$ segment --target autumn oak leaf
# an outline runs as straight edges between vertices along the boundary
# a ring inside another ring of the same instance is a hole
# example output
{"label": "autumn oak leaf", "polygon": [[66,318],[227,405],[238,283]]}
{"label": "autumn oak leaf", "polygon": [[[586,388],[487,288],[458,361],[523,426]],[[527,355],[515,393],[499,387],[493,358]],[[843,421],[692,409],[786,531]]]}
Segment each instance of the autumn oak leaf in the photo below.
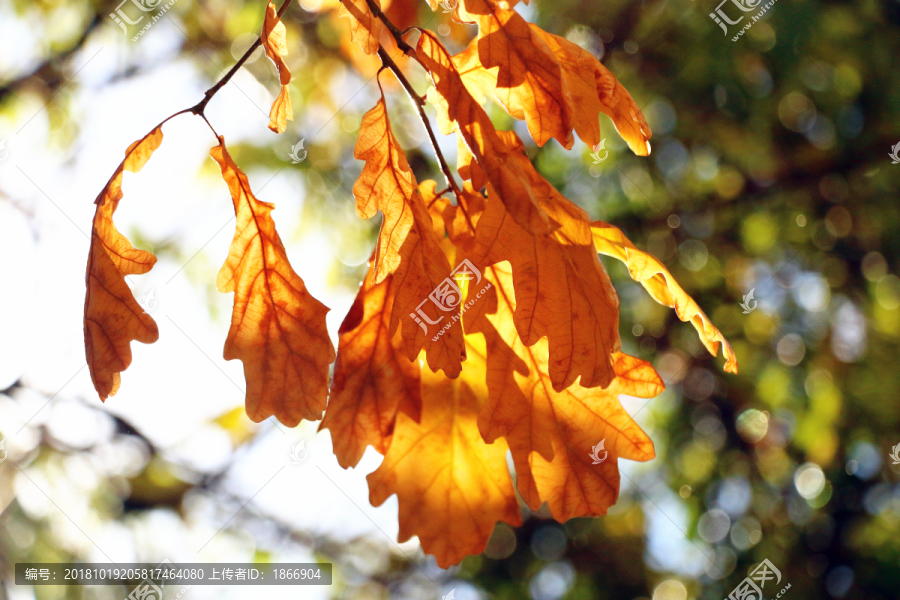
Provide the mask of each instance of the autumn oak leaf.
{"label": "autumn oak leaf", "polygon": [[537,144],[542,146],[553,137],[564,147],[570,149],[574,141],[571,102],[560,65],[549,47],[533,30],[518,12],[487,0],[460,0],[465,9],[460,11],[462,18],[478,23],[479,33],[472,43],[477,45],[478,58],[484,69],[491,72],[493,94],[510,115],[526,122],[530,133]]}
{"label": "autumn oak leaf", "polygon": [[[614,380],[606,389],[581,387],[577,383],[561,391],[555,390],[548,376],[549,356],[547,340],[543,339],[530,347],[523,344],[514,326],[515,298],[512,272],[508,263],[501,263],[485,269],[485,277],[493,286],[465,315],[467,338],[474,332],[483,332],[487,345],[487,373],[488,399],[479,415],[479,428],[488,443],[504,437],[510,447],[515,464],[519,492],[534,511],[547,501],[553,517],[561,522],[577,517],[603,515],[617,499],[619,488],[618,458],[645,461],[654,458],[653,443],[622,407],[617,395],[626,394],[649,399],[664,391],[663,383],[650,364],[619,352],[613,354]],[[591,457],[592,449],[602,440],[607,454],[599,464]]]}
{"label": "autumn oak leaf", "polygon": [[373,281],[374,272],[371,266],[352,306],[339,329],[339,344],[332,385],[327,409],[319,430],[330,429],[335,454],[342,468],[355,467],[369,445],[383,455],[387,452],[393,432],[396,417],[401,412],[416,422],[420,421],[421,408],[419,364],[406,358],[399,330],[391,336],[389,327],[395,291],[393,276],[389,275],[378,284]]}
{"label": "autumn oak leaf", "polygon": [[475,335],[467,349],[469,357],[460,378],[450,380],[442,374],[422,370],[422,415],[419,423],[402,413],[398,415],[390,447],[380,467],[368,476],[371,503],[377,507],[393,494],[397,494],[399,507],[399,542],[417,535],[424,551],[435,556],[438,566],[446,568],[461,561],[466,555],[482,553],[498,520],[517,526],[521,524],[521,515],[506,462],[507,447],[502,439],[492,444],[485,443],[478,429],[478,415],[487,396],[484,341]]}
{"label": "autumn oak leaf", "polygon": [[125,280],[125,276],[148,273],[157,260],[152,253],[134,248],[128,239],[117,230],[113,222],[113,216],[123,195],[121,188],[124,171],[139,172],[162,142],[163,136],[160,125],[142,138],[129,146],[122,161],[97,198],[86,274],[86,292],[84,312],[84,331],[86,358],[93,384],[101,400],[116,394],[121,382],[120,375],[132,362],[130,342],[154,343],[159,337],[157,324],[138,304]]}
{"label": "autumn oak leaf", "polygon": [[[382,21],[372,13],[366,0],[343,0],[340,5],[339,16],[350,18],[351,40],[359,44],[366,55],[376,54],[380,46],[380,37],[383,26]],[[381,6],[379,0],[374,0],[377,6]]]}
{"label": "autumn oak leaf", "polygon": [[291,74],[284,60],[288,54],[285,25],[281,21],[271,0],[268,4],[263,26],[262,39],[263,46],[267,55],[274,63],[278,71],[281,87],[280,93],[271,107],[269,129],[277,133],[283,133],[286,128],[286,122],[293,119],[292,106],[288,86],[291,80]]}
{"label": "autumn oak leaf", "polygon": [[589,218],[586,212],[564,197],[536,171],[524,152],[521,140],[512,132],[503,132],[513,158],[528,175],[530,183],[543,208],[558,227],[551,235],[531,234],[519,227],[489,186],[487,205],[476,227],[474,257],[476,264],[490,265],[509,260],[515,275],[516,303],[515,326],[525,345],[530,346],[547,336],[550,350],[549,374],[556,392],[565,389],[579,378],[582,387],[608,386],[614,376],[611,356],[621,348],[618,333],[618,298],[593,246]]}
{"label": "autumn oak leaf", "polygon": [[640,250],[617,228],[601,221],[595,221],[592,225],[594,243],[598,252],[615,258],[626,264],[632,278],[643,286],[654,300],[665,306],[675,309],[677,315],[681,321],[690,322],[698,332],[701,341],[713,356],[717,356],[719,343],[726,361],[724,371],[731,373],[738,373],[737,358],[730,344],[716,327],[712,323],[696,302],[683,290],[668,270],[660,261],[649,254]]}
{"label": "autumn oak leaf", "polygon": [[220,292],[234,292],[234,307],[231,325],[225,345],[224,359],[242,359],[247,384],[246,397],[247,415],[257,423],[273,415],[289,427],[297,426],[301,419],[319,420],[326,406],[329,366],[335,359],[335,351],[328,334],[325,319],[328,309],[309,294],[303,281],[293,270],[271,215],[274,205],[259,200],[252,194],[247,177],[235,164],[220,137],[211,154],[219,165],[232,197],[237,221],[235,235],[226,261],[218,274],[217,287]]}
{"label": "autumn oak leaf", "polygon": [[[443,133],[449,135],[455,131],[461,137],[469,155],[477,161],[479,172],[483,172],[516,222],[523,228],[533,233],[545,233],[553,229],[546,214],[542,209],[531,187],[527,176],[518,162],[512,159],[512,151],[503,141],[487,114],[466,87],[449,53],[431,32],[423,31],[417,45],[417,55],[431,75],[434,86],[428,90],[428,98],[437,109],[439,127]],[[479,178],[467,173],[477,183]]]}
{"label": "autumn oak leaf", "polygon": [[[429,299],[429,295],[446,281],[451,272],[450,263],[440,247],[426,203],[399,143],[392,132],[383,95],[374,107],[364,115],[354,153],[355,158],[365,161],[365,166],[353,188],[357,203],[357,214],[362,218],[373,218],[379,209],[384,215],[375,253],[374,282],[379,283],[390,274],[394,275],[395,297],[390,326],[391,336],[402,321],[402,332],[408,359],[413,360],[425,347],[428,364],[434,370],[443,369],[451,378],[459,375],[465,355],[460,327],[454,327],[435,340],[436,331],[423,330],[415,319],[420,310],[424,312],[428,323],[437,323],[449,315]],[[433,194],[434,184],[422,185]]]}

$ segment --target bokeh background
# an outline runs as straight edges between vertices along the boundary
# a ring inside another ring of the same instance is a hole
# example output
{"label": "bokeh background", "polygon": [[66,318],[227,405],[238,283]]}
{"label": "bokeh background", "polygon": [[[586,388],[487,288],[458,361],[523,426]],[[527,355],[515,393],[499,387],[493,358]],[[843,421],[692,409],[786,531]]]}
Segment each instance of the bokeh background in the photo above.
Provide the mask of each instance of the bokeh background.
{"label": "bokeh background", "polygon": [[[135,243],[160,257],[152,272],[128,281],[162,333],[155,345],[133,344],[134,358],[117,396],[100,404],[85,367],[81,314],[93,201],[129,145],[170,113],[193,105],[258,36],[265,4],[255,0],[177,0],[162,19],[133,41],[144,22],[126,33],[109,18],[116,0],[0,0],[0,433],[6,454],[0,468],[0,599],[125,598],[126,587],[14,586],[13,564],[25,561],[321,561],[335,564],[332,587],[191,588],[182,598],[440,598],[453,590],[455,599],[711,600],[724,598],[764,558],[781,571],[785,598],[900,599],[900,468],[889,456],[900,440],[900,370],[896,366],[900,333],[900,168],[888,155],[900,138],[900,1],[781,0],[736,43],[709,18],[716,0],[535,0],[517,7],[528,19],[591,50],[628,88],[654,128],[650,158],[634,157],[601,115],[608,159],[597,165],[581,141],[568,153],[553,141],[537,149],[523,127],[490,104],[497,126],[517,129],[542,174],[595,218],[611,222],[665,263],[733,343],[741,374],[727,375],[673,312],[655,304],[618,264],[604,258],[621,298],[624,350],[652,361],[668,384],[666,392],[649,402],[621,399],[656,443],[657,459],[641,465],[621,460],[623,491],[607,517],[558,524],[543,510],[527,514],[523,528],[497,527],[485,553],[441,571],[414,540],[397,545],[396,499],[376,509],[369,505],[365,477],[382,459],[370,449],[357,469],[342,471],[331,454],[331,439],[308,422],[293,430],[271,421],[253,425],[244,414],[241,364],[221,359],[232,299],[214,289],[234,228],[230,197],[208,152],[216,141],[200,118],[182,115],[165,126],[163,145],[140,175],[126,174],[117,224]],[[365,271],[379,222],[357,219],[350,190],[362,164],[351,156],[361,117],[375,102],[377,60],[361,55],[331,0],[301,0],[286,12],[295,119],[281,137],[266,130],[268,108],[278,87],[274,67],[258,50],[206,110],[259,197],[277,205],[273,213],[292,262],[315,296],[331,308],[328,327],[335,336]],[[424,131],[402,90],[384,74],[392,120],[419,180],[440,176]],[[383,0],[389,15],[400,28],[416,24],[435,30],[452,50],[462,50],[475,31],[419,0]],[[421,68],[397,57],[420,93],[428,86]],[[454,165],[455,140],[441,137],[442,148]]]}

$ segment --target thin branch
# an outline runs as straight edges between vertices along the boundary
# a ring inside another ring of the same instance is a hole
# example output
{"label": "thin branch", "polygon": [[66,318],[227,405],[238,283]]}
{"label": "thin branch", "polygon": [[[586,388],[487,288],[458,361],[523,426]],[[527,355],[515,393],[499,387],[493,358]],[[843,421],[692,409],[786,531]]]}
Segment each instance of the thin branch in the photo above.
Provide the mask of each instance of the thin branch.
{"label": "thin branch", "polygon": [[[206,106],[211,99],[236,73],[250,57],[255,50],[262,44],[263,36],[262,31],[260,36],[247,50],[229,71],[214,85],[205,92],[203,100],[189,110],[196,115],[202,115]],[[277,12],[279,19],[287,9],[290,4],[291,0],[285,0]]]}
{"label": "thin branch", "polygon": [[[403,38],[404,32],[400,31],[388,18],[374,0],[366,0],[368,6],[373,15],[381,21],[390,32],[394,38],[395,42],[400,50],[406,55],[414,58],[418,61],[414,48],[407,43]],[[343,2],[346,0],[340,0]]]}
{"label": "thin branch", "polygon": [[384,49],[380,46],[378,52],[384,66],[392,71],[415,105],[421,120],[427,132],[444,176],[448,184],[453,191],[457,199],[457,204],[460,205],[462,194],[453,177],[448,164],[439,146],[432,127],[428,118],[424,111],[425,99],[417,94],[406,77]]}

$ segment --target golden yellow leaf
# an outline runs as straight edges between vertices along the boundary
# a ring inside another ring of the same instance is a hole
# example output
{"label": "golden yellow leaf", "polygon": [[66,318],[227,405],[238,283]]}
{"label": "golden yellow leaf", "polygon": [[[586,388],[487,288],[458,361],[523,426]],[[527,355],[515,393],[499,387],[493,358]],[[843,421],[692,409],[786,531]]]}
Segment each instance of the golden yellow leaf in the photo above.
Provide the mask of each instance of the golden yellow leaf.
{"label": "golden yellow leaf", "polygon": [[580,138],[591,147],[600,142],[598,122],[598,112],[602,112],[612,119],[617,130],[635,154],[642,156],[649,155],[651,130],[638,106],[627,91],[609,70],[590,53],[565,38],[545,32],[531,23],[532,32],[549,46],[561,66],[566,86],[571,95],[574,127]]}
{"label": "golden yellow leaf", "polygon": [[340,465],[345,468],[356,466],[369,444],[382,454],[387,452],[393,432],[396,417],[401,411],[417,423],[420,419],[421,407],[419,365],[405,357],[399,331],[389,335],[389,325],[394,296],[394,280],[390,275],[377,285],[373,281],[373,271],[371,267],[339,331],[339,345],[328,407],[319,430],[330,429],[335,453]]}
{"label": "golden yellow leaf", "polygon": [[598,91],[600,95],[601,109],[614,123],[619,134],[628,144],[631,150],[639,156],[647,156],[650,152],[649,140],[652,134],[651,130],[638,106],[629,93],[608,69],[598,61],[595,65],[595,74]]}
{"label": "golden yellow leaf", "polygon": [[549,374],[555,390],[560,391],[581,378],[580,385],[584,387],[607,386],[615,377],[610,356],[621,348],[618,333],[618,297],[593,247],[589,218],[586,212],[565,198],[534,170],[518,137],[513,132],[503,132],[514,158],[529,175],[532,187],[551,220],[560,226],[553,233],[546,235],[530,234],[517,225],[502,203],[498,202],[489,185],[486,208],[477,225],[473,256],[476,263],[488,265],[509,260],[515,275],[517,302],[515,317],[516,328],[524,343],[530,346],[546,335],[549,340],[550,355]]}
{"label": "golden yellow leaf", "polygon": [[[379,209],[384,216],[375,252],[374,282],[379,283],[389,274],[394,274],[395,290],[395,308],[392,312],[390,330],[392,336],[400,323],[408,359],[413,360],[424,347],[429,365],[433,370],[443,369],[449,377],[458,377],[465,354],[461,328],[452,326],[446,334],[433,339],[437,331],[429,331],[427,324],[435,324],[450,316],[429,300],[429,295],[451,275],[451,265],[441,249],[426,205],[432,198],[424,198],[400,146],[392,133],[383,95],[374,107],[364,115],[354,153],[355,158],[367,161],[353,189],[357,202],[357,214],[362,218],[372,218]],[[435,184],[427,182],[421,187],[433,194]],[[426,316],[417,320],[421,310]]]}
{"label": "golden yellow leaf", "polygon": [[[376,54],[379,48],[379,42],[383,24],[371,11],[366,0],[343,0],[340,5],[339,16],[351,18],[351,39],[359,44],[365,54]],[[374,0],[377,5],[381,7],[380,0]]]}
{"label": "golden yellow leaf", "polygon": [[277,133],[284,132],[287,120],[293,120],[292,109],[288,86],[291,80],[291,74],[283,59],[288,53],[286,41],[286,28],[280,19],[271,0],[267,6],[262,35],[263,46],[267,55],[275,64],[279,73],[281,88],[279,95],[273,104],[270,113],[269,129]]}
{"label": "golden yellow leaf", "polygon": [[95,201],[96,206],[86,273],[86,293],[84,313],[84,330],[86,357],[93,384],[101,400],[117,393],[121,382],[120,375],[132,362],[130,342],[154,343],[159,337],[157,324],[138,304],[125,281],[124,276],[149,272],[157,260],[152,253],[134,248],[128,239],[117,230],[113,221],[113,216],[123,195],[121,188],[124,170],[134,173],[139,172],[162,142],[163,136],[160,125],[127,148],[124,158]]}
{"label": "golden yellow leaf", "polygon": [[507,446],[502,439],[487,445],[478,430],[478,414],[486,397],[484,343],[480,336],[467,336],[469,358],[460,377],[454,380],[422,370],[422,412],[420,424],[404,414],[398,414],[390,447],[380,467],[368,477],[371,504],[378,506],[394,493],[398,496],[400,529],[398,541],[404,542],[414,535],[418,536],[424,551],[435,556],[438,565],[445,568],[458,563],[467,555],[482,553],[498,520],[517,526],[521,524],[521,515],[506,462]]}
{"label": "golden yellow leaf", "polygon": [[251,191],[247,177],[235,164],[224,145],[223,137],[210,153],[218,163],[233,200],[237,222],[235,235],[226,261],[218,274],[217,287],[220,292],[235,292],[231,327],[225,344],[224,359],[242,359],[247,386],[246,407],[248,416],[257,423],[273,415],[288,427],[296,426],[302,419],[319,420],[326,405],[329,364],[335,360],[335,352],[327,331],[325,319],[328,309],[309,294],[301,278],[293,271],[271,215],[274,205],[258,200]]}
{"label": "golden yellow leaf", "polygon": [[472,44],[477,44],[478,56],[484,69],[490,71],[493,81],[493,94],[511,116],[526,122],[530,133],[537,144],[543,146],[550,138],[556,138],[563,147],[569,149],[573,145],[571,100],[563,78],[562,70],[551,49],[532,29],[520,14],[488,0],[461,0],[461,18],[475,20],[480,31]]}
{"label": "golden yellow leaf", "polygon": [[[616,377],[607,389],[584,388],[576,384],[560,392],[554,390],[548,376],[548,343],[543,338],[531,347],[525,346],[517,335],[513,320],[515,305],[512,272],[508,263],[501,263],[485,269],[485,278],[494,285],[466,314],[467,339],[475,332],[483,332],[487,342],[487,380],[489,398],[479,416],[479,428],[488,443],[504,437],[509,444],[515,464],[519,492],[534,511],[547,501],[555,519],[562,522],[574,517],[602,515],[616,501],[619,489],[618,458],[645,461],[654,457],[653,443],[621,406],[617,395],[622,393],[651,399],[665,388],[650,364],[619,352],[612,354]],[[591,458],[593,449],[603,441],[597,455],[600,461]]]}
{"label": "golden yellow leaf", "polygon": [[703,344],[713,356],[717,356],[719,343],[722,344],[723,355],[726,360],[724,371],[732,373],[738,373],[737,358],[731,346],[721,333],[710,321],[694,300],[684,291],[664,265],[654,257],[640,250],[617,228],[601,221],[596,221],[591,224],[594,242],[598,252],[615,258],[625,263],[632,278],[643,285],[654,300],[675,310],[680,320],[691,323],[696,329]]}
{"label": "golden yellow leaf", "polygon": [[417,55],[431,75],[434,86],[428,90],[428,98],[436,107],[440,130],[447,135],[456,131],[513,217],[520,226],[532,232],[545,232],[551,230],[546,214],[540,207],[526,175],[522,170],[518,162],[511,159],[512,152],[504,143],[484,110],[466,88],[448,52],[432,33],[423,30],[417,45]]}

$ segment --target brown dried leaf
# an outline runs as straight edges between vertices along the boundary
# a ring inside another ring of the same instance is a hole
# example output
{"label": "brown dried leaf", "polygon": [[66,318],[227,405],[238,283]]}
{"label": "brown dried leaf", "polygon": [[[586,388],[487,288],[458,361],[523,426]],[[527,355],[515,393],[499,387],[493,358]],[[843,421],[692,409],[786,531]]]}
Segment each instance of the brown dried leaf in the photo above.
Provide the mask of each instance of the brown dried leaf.
{"label": "brown dried leaf", "polygon": [[117,230],[113,222],[113,216],[123,195],[121,188],[124,170],[134,173],[139,172],[162,142],[163,136],[160,125],[127,148],[124,159],[97,198],[86,275],[86,293],[84,315],[84,330],[86,357],[93,384],[101,400],[116,394],[121,382],[120,375],[132,362],[130,342],[154,343],[160,337],[156,323],[139,305],[125,281],[124,276],[149,272],[157,260],[152,253],[134,248],[126,237]]}
{"label": "brown dried leaf", "polygon": [[[431,322],[436,322],[446,316],[428,299],[430,294],[450,276],[451,267],[434,232],[432,220],[426,207],[433,197],[423,198],[406,158],[391,130],[383,95],[376,105],[364,115],[354,153],[355,158],[367,161],[353,189],[357,202],[357,214],[362,218],[372,218],[379,209],[384,216],[375,253],[374,282],[381,282],[389,274],[393,274],[396,287],[395,308],[392,312],[390,330],[392,336],[402,319],[402,332],[408,359],[413,360],[424,347],[429,365],[433,370],[443,369],[449,377],[458,377],[465,354],[460,328],[452,328],[448,333],[432,340],[434,333],[419,325],[414,316],[421,307]],[[434,183],[424,182],[421,189],[434,193]]]}
{"label": "brown dried leaf", "polygon": [[327,331],[325,318],[329,309],[309,294],[302,280],[292,268],[271,215],[274,205],[258,200],[251,191],[247,177],[235,164],[224,145],[224,137],[210,153],[219,165],[232,197],[237,221],[235,236],[229,251],[229,256],[218,274],[217,288],[222,293],[234,292],[234,310],[224,353],[225,360],[242,359],[247,384],[246,399],[247,415],[257,423],[273,415],[289,427],[297,426],[301,419],[319,420],[326,405],[329,364],[335,360],[335,352]]}
{"label": "brown dried leaf", "polygon": [[[488,443],[503,437],[509,444],[515,464],[519,492],[534,511],[547,501],[554,518],[561,522],[576,517],[603,515],[617,499],[619,488],[618,458],[645,461],[654,457],[653,443],[622,407],[618,399],[620,393],[651,399],[663,390],[662,382],[650,364],[619,352],[612,354],[616,377],[607,389],[584,388],[576,384],[560,392],[553,389],[548,376],[548,345],[544,338],[531,347],[525,346],[517,335],[513,320],[515,305],[512,272],[508,263],[501,263],[485,269],[485,278],[494,285],[465,315],[467,333],[483,332],[487,341],[487,380],[489,398],[479,416],[479,428]],[[592,449],[603,440],[608,457],[598,452],[603,460],[597,465],[591,457]]]}
{"label": "brown dried leaf", "polygon": [[262,35],[263,46],[268,57],[274,62],[279,73],[281,88],[279,95],[273,104],[270,113],[269,129],[277,133],[283,133],[286,127],[287,120],[293,120],[292,109],[288,86],[291,80],[291,74],[283,59],[288,53],[286,38],[286,30],[277,13],[274,4],[270,1],[267,6]]}
{"label": "brown dried leaf", "polygon": [[421,417],[420,376],[418,363],[406,359],[399,331],[392,336],[389,332],[390,317],[395,293],[393,277],[389,275],[381,283],[375,284],[373,280],[372,265],[350,310],[344,320],[339,331],[339,345],[328,407],[319,430],[330,429],[335,453],[340,465],[345,468],[356,466],[369,444],[383,455],[387,452],[393,432],[396,417],[401,411],[417,423]]}
{"label": "brown dried leaf", "polygon": [[555,390],[562,391],[581,377],[580,385],[584,387],[607,386],[615,376],[610,356],[621,348],[618,333],[618,297],[593,247],[589,218],[586,212],[565,198],[534,170],[518,137],[513,132],[504,132],[514,158],[527,173],[542,207],[559,228],[549,235],[531,234],[519,227],[489,187],[486,209],[477,226],[473,256],[476,264],[488,265],[509,260],[515,275],[517,305],[515,315],[516,328],[526,346],[531,346],[544,336],[548,336],[550,353],[549,374]]}

